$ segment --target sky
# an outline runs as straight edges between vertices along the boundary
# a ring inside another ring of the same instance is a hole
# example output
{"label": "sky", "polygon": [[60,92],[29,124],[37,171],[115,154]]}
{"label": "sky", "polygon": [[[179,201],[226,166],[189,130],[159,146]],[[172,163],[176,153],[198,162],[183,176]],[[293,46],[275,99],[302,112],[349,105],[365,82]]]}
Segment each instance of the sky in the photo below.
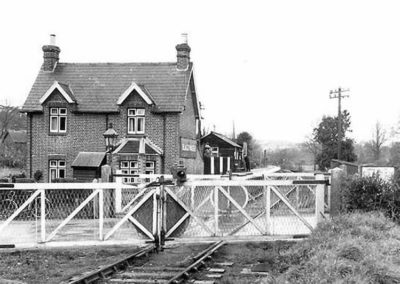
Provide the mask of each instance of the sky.
{"label": "sky", "polygon": [[191,59],[194,63],[195,81],[198,95],[204,107],[203,114],[205,128],[231,135],[234,120],[236,134],[247,130],[256,140],[278,140],[296,142],[303,142],[325,115],[337,115],[337,100],[329,99],[329,91],[341,87],[350,90],[341,107],[350,111],[352,123],[352,137],[358,142],[371,139],[374,126],[378,120],[387,130],[396,125],[400,117],[400,3],[396,1],[303,0],[257,1],[153,1],[99,1],[83,0],[56,1],[34,1],[0,1],[0,103],[22,107],[42,63],[42,45],[49,44],[49,34],[57,34],[57,44],[61,49],[60,62],[172,62],[176,60],[175,45],[181,42],[181,33],[188,33],[188,42],[192,49]]}

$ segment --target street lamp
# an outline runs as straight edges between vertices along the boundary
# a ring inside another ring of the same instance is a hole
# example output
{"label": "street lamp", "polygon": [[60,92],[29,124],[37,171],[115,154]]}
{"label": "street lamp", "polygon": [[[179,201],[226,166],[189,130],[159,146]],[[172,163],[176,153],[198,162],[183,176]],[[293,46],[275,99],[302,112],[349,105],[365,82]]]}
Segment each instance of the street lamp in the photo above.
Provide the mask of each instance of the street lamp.
{"label": "street lamp", "polygon": [[116,144],[116,140],[118,136],[118,134],[113,128],[112,122],[111,124],[110,122],[108,128],[103,134],[103,135],[105,139],[106,149],[107,153],[111,153],[113,151]]}

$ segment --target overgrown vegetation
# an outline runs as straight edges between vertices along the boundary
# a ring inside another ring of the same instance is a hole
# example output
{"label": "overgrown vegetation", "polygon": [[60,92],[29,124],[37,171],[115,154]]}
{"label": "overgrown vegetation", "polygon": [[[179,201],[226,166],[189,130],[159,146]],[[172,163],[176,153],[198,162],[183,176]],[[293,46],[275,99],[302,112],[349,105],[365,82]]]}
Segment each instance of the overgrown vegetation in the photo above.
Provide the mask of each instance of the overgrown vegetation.
{"label": "overgrown vegetation", "polygon": [[355,178],[350,180],[344,190],[344,209],[351,212],[358,210],[364,212],[377,211],[381,211],[389,218],[400,223],[400,187],[398,181],[394,180],[388,182],[375,175],[371,177]]}
{"label": "overgrown vegetation", "polygon": [[282,253],[281,258],[285,260],[288,266],[287,271],[274,279],[268,278],[268,283],[400,283],[400,227],[386,218],[383,214],[375,212],[367,213],[354,213],[343,215],[332,220],[320,224],[309,239],[295,245]]}
{"label": "overgrown vegetation", "polygon": [[7,138],[9,131],[18,130],[26,130],[26,114],[21,113],[18,107],[11,106],[7,105],[0,105],[0,167],[6,167],[21,168],[25,166],[26,162],[27,149],[26,148],[26,143],[15,143],[10,141]]}

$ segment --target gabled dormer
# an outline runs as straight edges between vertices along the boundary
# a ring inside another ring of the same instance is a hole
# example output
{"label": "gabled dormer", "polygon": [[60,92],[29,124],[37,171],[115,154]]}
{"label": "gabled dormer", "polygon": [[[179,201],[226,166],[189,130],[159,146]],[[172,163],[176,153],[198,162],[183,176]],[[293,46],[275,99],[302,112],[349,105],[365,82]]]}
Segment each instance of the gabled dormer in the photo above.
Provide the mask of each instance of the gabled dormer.
{"label": "gabled dormer", "polygon": [[54,81],[54,82],[46,92],[40,99],[39,101],[42,106],[48,99],[49,99],[51,95],[53,95],[55,91],[59,91],[57,92],[64,98],[67,103],[72,104],[76,104],[76,100],[71,89],[68,84],[61,83],[57,81]]}
{"label": "gabled dormer", "polygon": [[118,106],[122,105],[127,98],[131,95],[135,93],[135,92],[140,95],[145,102],[149,105],[154,105],[154,100],[152,99],[150,94],[143,85],[141,87],[134,82],[132,82],[130,86],[124,91],[118,99],[117,104]]}
{"label": "gabled dormer", "polygon": [[68,117],[72,110],[73,111],[75,106],[77,102],[69,85],[55,81],[54,82],[40,99],[39,101],[42,106],[44,113],[48,114],[48,127],[50,135],[63,135],[67,133],[68,127]]}
{"label": "gabled dormer", "polygon": [[148,90],[143,85],[139,85],[134,82],[132,82],[130,86],[125,90],[117,100],[117,104],[120,108],[122,115],[126,116],[126,135],[131,136],[144,136],[146,127],[146,118],[151,110],[155,105],[154,100],[151,96]]}

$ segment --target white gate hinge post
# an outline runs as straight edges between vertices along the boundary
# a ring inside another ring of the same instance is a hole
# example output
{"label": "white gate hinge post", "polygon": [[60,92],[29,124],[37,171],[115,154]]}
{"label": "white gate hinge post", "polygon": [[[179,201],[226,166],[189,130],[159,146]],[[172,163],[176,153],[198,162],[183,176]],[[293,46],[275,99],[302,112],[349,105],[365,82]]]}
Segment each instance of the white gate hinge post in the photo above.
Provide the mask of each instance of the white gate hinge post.
{"label": "white gate hinge post", "polygon": [[[315,192],[315,208],[316,220],[317,224],[323,221],[324,219],[324,204],[325,204],[324,200],[324,196],[325,184],[317,184]],[[317,174],[316,176],[316,180],[323,181],[325,180],[325,178],[323,174]]]}
{"label": "white gate hinge post", "polygon": [[41,203],[40,207],[41,211],[41,242],[45,242],[46,238],[46,232],[45,225],[46,219],[45,221],[46,213],[46,204],[45,189],[41,189],[40,191],[41,191],[40,195],[41,199],[40,201]]}

